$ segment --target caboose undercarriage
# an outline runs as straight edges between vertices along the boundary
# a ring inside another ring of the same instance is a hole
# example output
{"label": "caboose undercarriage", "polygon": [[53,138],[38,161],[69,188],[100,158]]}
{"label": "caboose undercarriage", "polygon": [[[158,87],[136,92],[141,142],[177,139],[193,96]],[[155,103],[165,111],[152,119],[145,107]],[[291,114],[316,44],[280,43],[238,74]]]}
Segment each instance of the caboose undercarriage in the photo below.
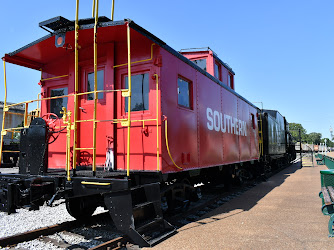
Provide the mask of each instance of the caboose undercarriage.
{"label": "caboose undercarriage", "polygon": [[[61,198],[66,200],[66,208],[71,215],[78,219],[84,219],[92,215],[98,206],[105,207],[109,212],[117,228],[130,237],[133,241],[141,246],[149,246],[175,232],[173,226],[163,219],[163,212],[173,212],[188,205],[190,201],[200,199],[200,192],[193,187],[195,183],[208,183],[212,184],[223,183],[228,190],[233,178],[240,183],[264,172],[267,165],[274,166],[279,162],[289,160],[283,155],[264,159],[260,162],[247,162],[177,173],[163,174],[161,172],[131,171],[128,177],[126,171],[113,171],[97,168],[95,175],[91,170],[79,169],[69,171],[71,178],[67,179],[67,173],[63,170],[53,170],[47,167],[47,157],[49,131],[47,123],[41,118],[35,118],[28,128],[22,128],[19,169],[19,174],[0,174],[0,210],[9,213],[14,213],[16,209],[25,207],[34,210],[47,203],[50,207],[54,201]],[[154,232],[160,231],[160,235],[150,241],[142,236],[143,231],[147,235],[149,231]]]}

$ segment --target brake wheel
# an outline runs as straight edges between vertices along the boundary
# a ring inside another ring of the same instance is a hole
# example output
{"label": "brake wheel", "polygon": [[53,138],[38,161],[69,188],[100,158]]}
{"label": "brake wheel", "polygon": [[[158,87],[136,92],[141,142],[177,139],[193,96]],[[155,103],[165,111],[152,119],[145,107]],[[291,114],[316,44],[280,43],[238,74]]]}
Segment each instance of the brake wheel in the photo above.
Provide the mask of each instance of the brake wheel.
{"label": "brake wheel", "polygon": [[[48,143],[50,144],[52,143],[58,138],[60,130],[61,130],[61,123],[60,119],[57,114],[51,113],[47,113],[42,116],[42,119],[44,119],[48,127],[49,132],[48,139],[49,137]],[[57,126],[60,129],[56,130]]]}

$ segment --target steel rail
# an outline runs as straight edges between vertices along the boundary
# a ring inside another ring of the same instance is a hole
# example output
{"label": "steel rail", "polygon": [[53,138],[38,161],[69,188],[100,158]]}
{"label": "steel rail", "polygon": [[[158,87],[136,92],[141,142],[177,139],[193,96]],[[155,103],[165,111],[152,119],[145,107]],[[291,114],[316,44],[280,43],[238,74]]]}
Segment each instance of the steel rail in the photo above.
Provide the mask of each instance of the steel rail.
{"label": "steel rail", "polygon": [[123,237],[118,237],[109,241],[106,242],[94,247],[88,249],[91,250],[97,250],[114,249],[112,250],[120,249],[124,248],[126,244],[129,240],[126,236],[121,236]]}
{"label": "steel rail", "polygon": [[105,213],[98,214],[91,217],[88,220],[84,221],[77,220],[64,222],[62,223],[33,230],[21,233],[16,234],[11,236],[0,238],[0,247],[3,247],[12,246],[22,242],[28,241],[36,239],[41,236],[45,236],[59,232],[76,228],[81,227],[84,225],[87,225],[87,223],[93,223],[97,218],[105,216],[108,216],[109,212],[105,212]]}

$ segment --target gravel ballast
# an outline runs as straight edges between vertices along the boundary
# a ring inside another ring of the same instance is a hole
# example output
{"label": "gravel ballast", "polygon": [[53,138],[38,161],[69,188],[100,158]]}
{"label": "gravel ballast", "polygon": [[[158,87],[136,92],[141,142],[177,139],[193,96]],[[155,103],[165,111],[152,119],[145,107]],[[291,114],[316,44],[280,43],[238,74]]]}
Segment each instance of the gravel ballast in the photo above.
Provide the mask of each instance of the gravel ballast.
{"label": "gravel ballast", "polygon": [[67,221],[72,221],[76,219],[69,215],[66,209],[64,201],[60,200],[51,207],[44,205],[39,210],[31,211],[27,209],[17,209],[17,212],[9,215],[3,212],[0,212],[0,238],[6,237],[32,230],[61,223]]}

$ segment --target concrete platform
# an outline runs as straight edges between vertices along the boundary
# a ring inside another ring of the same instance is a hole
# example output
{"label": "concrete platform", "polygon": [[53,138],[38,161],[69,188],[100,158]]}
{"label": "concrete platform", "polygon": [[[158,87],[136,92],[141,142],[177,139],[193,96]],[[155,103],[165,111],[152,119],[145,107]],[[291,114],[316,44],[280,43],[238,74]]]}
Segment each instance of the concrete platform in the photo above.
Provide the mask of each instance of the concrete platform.
{"label": "concrete platform", "polygon": [[320,170],[327,168],[323,166],[312,167],[311,159],[303,157],[303,169],[299,162],[285,169],[268,180],[247,191],[242,195],[225,204],[206,215],[196,222],[190,223],[179,229],[177,234],[157,245],[152,249],[334,249],[334,238],[328,238],[328,231],[327,227],[329,218],[321,213],[321,201],[318,195],[320,188]]}

